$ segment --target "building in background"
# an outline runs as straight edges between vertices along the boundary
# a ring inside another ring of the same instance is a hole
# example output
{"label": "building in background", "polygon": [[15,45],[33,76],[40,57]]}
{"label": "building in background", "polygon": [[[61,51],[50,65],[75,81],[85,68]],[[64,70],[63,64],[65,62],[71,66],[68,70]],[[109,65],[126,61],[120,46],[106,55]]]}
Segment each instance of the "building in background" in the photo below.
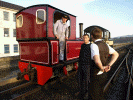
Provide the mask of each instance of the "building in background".
{"label": "building in background", "polygon": [[15,56],[19,55],[19,46],[17,41],[16,40],[16,18],[15,13],[16,13],[20,10],[24,8],[24,7],[9,3],[4,1],[0,1],[0,57]]}

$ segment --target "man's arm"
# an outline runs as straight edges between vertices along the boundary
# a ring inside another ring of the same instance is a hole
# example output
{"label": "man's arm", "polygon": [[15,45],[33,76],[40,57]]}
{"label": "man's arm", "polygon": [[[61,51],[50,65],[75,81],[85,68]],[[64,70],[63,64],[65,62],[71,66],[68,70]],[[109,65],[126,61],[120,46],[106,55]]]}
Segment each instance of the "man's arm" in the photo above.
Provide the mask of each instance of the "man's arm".
{"label": "man's arm", "polygon": [[92,45],[91,43],[91,59],[94,60],[95,63],[100,70],[104,72],[104,69],[100,59],[99,53],[99,49],[97,45],[93,43]]}
{"label": "man's arm", "polygon": [[104,72],[104,69],[100,59],[99,55],[94,55],[93,57],[94,61],[97,66],[97,68],[98,66],[100,70]]}
{"label": "man's arm", "polygon": [[117,59],[119,56],[119,55],[116,50],[113,54],[112,52],[112,56],[110,61],[107,66],[104,66],[106,72],[108,72],[111,68],[111,67]]}
{"label": "man's arm", "polygon": [[111,60],[108,65],[112,66],[117,59],[119,55],[117,52],[114,52],[112,55]]}
{"label": "man's arm", "polygon": [[108,65],[112,66],[117,59],[119,55],[117,51],[115,51],[115,49],[111,47],[107,44],[109,49],[109,54],[113,55],[112,56],[111,60]]}

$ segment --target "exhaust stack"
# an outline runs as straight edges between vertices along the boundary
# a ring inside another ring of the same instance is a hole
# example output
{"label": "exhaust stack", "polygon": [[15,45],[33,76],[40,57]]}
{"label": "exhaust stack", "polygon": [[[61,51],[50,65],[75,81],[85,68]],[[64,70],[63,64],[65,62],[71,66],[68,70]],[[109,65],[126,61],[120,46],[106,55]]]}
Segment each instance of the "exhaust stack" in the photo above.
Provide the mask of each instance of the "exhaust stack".
{"label": "exhaust stack", "polygon": [[80,38],[82,38],[83,34],[83,23],[79,23],[79,28],[80,34]]}

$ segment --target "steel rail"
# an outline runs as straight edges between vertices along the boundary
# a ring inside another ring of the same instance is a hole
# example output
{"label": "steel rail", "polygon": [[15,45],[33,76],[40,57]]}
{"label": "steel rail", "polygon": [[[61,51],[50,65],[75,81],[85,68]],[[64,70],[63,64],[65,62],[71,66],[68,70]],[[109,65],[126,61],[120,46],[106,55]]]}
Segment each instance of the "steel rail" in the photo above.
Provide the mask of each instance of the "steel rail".
{"label": "steel rail", "polygon": [[114,77],[117,73],[121,66],[125,60],[129,55],[130,50],[130,48],[128,52],[118,67],[114,73],[105,86],[103,91],[105,91]]}
{"label": "steel rail", "polygon": [[127,83],[130,77],[130,70],[129,70],[127,58],[126,59],[126,67],[129,74],[128,73],[128,77],[126,81],[124,82]]}
{"label": "steel rail", "polygon": [[25,83],[21,85],[17,86],[7,90],[0,92],[0,96],[2,97],[3,95],[7,94],[11,93],[10,94],[15,91],[22,88],[26,87],[34,83],[32,82],[29,82]]}
{"label": "steel rail", "polygon": [[131,72],[130,71],[131,75],[130,77],[129,75],[130,79],[129,77],[129,81],[127,93],[126,100],[129,100],[130,92],[131,84],[133,83],[132,78],[133,77],[131,77],[132,76],[133,68],[133,57],[132,59]]}
{"label": "steel rail", "polygon": [[25,96],[26,97],[41,90],[42,88],[42,86],[40,86],[36,88],[27,92],[16,97],[10,100],[25,100]]}
{"label": "steel rail", "polygon": [[133,85],[133,77],[129,69],[127,59],[126,57],[126,65],[128,73],[128,77],[126,81],[125,82],[126,84],[131,76],[132,87]]}

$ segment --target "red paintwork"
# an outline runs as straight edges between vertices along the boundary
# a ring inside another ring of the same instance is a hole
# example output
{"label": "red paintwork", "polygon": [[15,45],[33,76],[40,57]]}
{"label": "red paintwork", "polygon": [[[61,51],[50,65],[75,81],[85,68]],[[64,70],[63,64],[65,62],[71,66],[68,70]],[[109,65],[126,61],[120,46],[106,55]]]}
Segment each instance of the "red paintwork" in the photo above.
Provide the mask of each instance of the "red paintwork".
{"label": "red paintwork", "polygon": [[34,41],[30,42],[19,42],[20,48],[20,59],[24,61],[33,62],[44,64],[49,64],[49,46],[47,41]]}
{"label": "red paintwork", "polygon": [[71,60],[74,59],[79,58],[79,55],[82,43],[84,42],[82,41],[66,41],[66,51],[67,57],[66,55],[67,59],[67,60]]}
{"label": "red paintwork", "polygon": [[45,6],[43,7],[35,7],[27,9],[23,11],[16,15],[16,17],[22,14],[23,16],[23,26],[19,28],[16,28],[17,32],[16,30],[17,34],[17,37],[16,35],[17,39],[20,39],[29,38],[27,39],[32,38],[41,38],[39,37],[43,38],[41,37],[46,37],[46,21],[42,24],[37,24],[36,21],[36,10],[40,9],[44,9],[46,12],[46,8]]}
{"label": "red paintwork", "polygon": [[59,41],[55,40],[54,41],[52,40],[50,41],[51,45],[51,55],[52,61],[52,65],[57,64],[59,61],[59,54],[58,56],[59,52]]}
{"label": "red paintwork", "polygon": [[64,74],[67,75],[68,73],[67,68],[66,70],[66,66],[64,66],[63,69]]}
{"label": "red paintwork", "polygon": [[74,63],[74,69],[77,70],[78,68],[77,63],[78,62]]}
{"label": "red paintwork", "polygon": [[71,31],[69,39],[71,40],[75,40],[76,38],[76,17],[70,16],[71,24]]}
{"label": "red paintwork", "polygon": [[53,21],[53,17],[55,9],[54,9],[50,7],[48,7],[48,37],[56,37],[54,36],[53,27],[53,23],[54,25]]}
{"label": "red paintwork", "polygon": [[43,85],[50,79],[53,74],[53,71],[51,67],[42,66],[33,64],[32,67],[36,67],[37,73],[37,78],[38,84]]}
{"label": "red paintwork", "polygon": [[[39,85],[43,85],[50,79],[53,74],[52,72],[53,72],[52,68],[50,67],[43,66],[34,64],[31,64],[32,67],[36,67],[37,73],[37,82]],[[28,63],[23,62],[19,62],[19,68],[21,72],[23,72],[25,68],[26,70],[28,66]],[[25,75],[24,78],[29,81],[29,79],[28,75]]]}

